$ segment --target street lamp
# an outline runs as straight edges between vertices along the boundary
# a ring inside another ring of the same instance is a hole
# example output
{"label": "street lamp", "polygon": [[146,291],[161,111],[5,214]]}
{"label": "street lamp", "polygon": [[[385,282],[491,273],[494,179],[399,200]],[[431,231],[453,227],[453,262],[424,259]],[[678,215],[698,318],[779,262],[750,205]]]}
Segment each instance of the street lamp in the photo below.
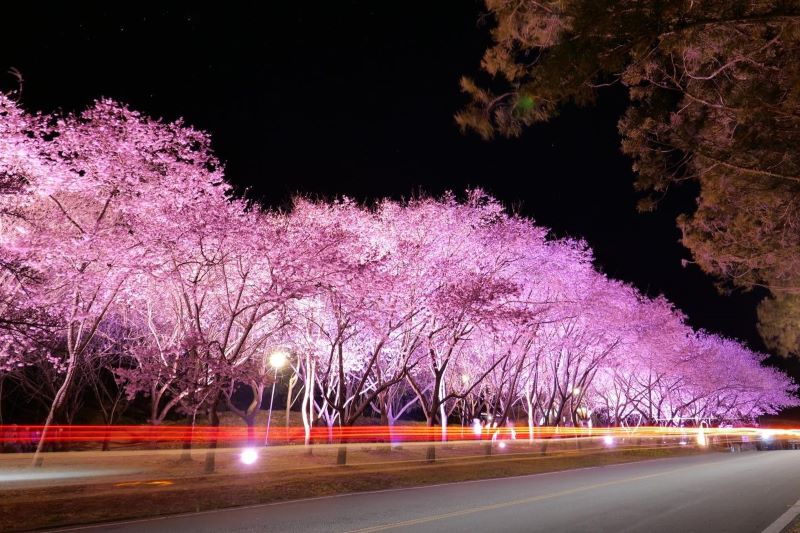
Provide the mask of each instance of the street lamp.
{"label": "street lamp", "polygon": [[287,364],[289,358],[289,354],[287,352],[280,350],[274,352],[270,355],[269,362],[270,366],[277,370],[283,367]]}
{"label": "street lamp", "polygon": [[265,440],[265,446],[269,445],[269,435],[274,398],[275,386],[277,379],[277,372],[288,363],[289,355],[285,350],[276,350],[269,355],[269,364],[274,370],[274,376],[271,393],[270,403],[267,422]]}

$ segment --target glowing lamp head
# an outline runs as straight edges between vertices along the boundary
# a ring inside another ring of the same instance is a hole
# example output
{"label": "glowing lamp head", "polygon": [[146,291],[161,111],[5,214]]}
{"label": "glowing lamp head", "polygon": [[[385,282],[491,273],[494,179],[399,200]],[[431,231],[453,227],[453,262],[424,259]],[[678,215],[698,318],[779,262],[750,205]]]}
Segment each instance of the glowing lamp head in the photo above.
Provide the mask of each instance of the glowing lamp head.
{"label": "glowing lamp head", "polygon": [[258,458],[258,452],[253,448],[246,448],[241,452],[240,456],[240,460],[243,464],[247,465],[251,465],[255,463]]}
{"label": "glowing lamp head", "polygon": [[470,380],[469,376],[466,374],[462,374],[461,376],[461,380],[463,384],[468,384]]}
{"label": "glowing lamp head", "polygon": [[611,435],[607,435],[603,437],[603,441],[606,446],[612,446],[614,443],[614,439]]}
{"label": "glowing lamp head", "polygon": [[270,366],[277,370],[284,367],[287,363],[289,359],[289,356],[287,352],[279,350],[272,353],[269,358],[269,362]]}
{"label": "glowing lamp head", "polygon": [[505,449],[506,447],[506,443],[504,441],[500,441],[502,442],[499,442],[498,447],[501,449]]}
{"label": "glowing lamp head", "polygon": [[697,444],[702,447],[703,447],[707,446],[708,442],[704,432],[700,431],[697,435],[696,440],[697,438]]}
{"label": "glowing lamp head", "polygon": [[578,396],[579,395],[581,391],[581,388],[579,387],[575,387],[574,389],[573,387],[572,394]]}
{"label": "glowing lamp head", "polygon": [[761,430],[760,435],[761,440],[766,441],[770,441],[773,439],[773,435],[771,432],[767,431],[762,431]]}

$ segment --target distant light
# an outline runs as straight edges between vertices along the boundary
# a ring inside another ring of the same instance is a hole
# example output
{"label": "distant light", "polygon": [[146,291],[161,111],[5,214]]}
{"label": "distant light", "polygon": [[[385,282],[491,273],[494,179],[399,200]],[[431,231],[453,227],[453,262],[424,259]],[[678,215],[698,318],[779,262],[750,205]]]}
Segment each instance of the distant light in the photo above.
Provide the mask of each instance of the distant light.
{"label": "distant light", "polygon": [[606,446],[612,446],[614,443],[614,439],[611,435],[607,435],[603,437],[603,441]]}
{"label": "distant light", "polygon": [[289,355],[286,351],[279,350],[272,353],[269,358],[269,363],[275,370],[279,369],[283,367],[288,363]]}
{"label": "distant light", "polygon": [[581,390],[581,388],[579,387],[574,387],[572,391],[573,395],[577,395],[580,394]]}
{"label": "distant light", "polygon": [[763,441],[771,441],[773,437],[773,433],[766,431],[762,431],[761,433],[760,431],[760,436]]}
{"label": "distant light", "polygon": [[240,457],[241,462],[246,465],[251,465],[255,463],[258,458],[258,452],[253,448],[246,448],[241,452]]}
{"label": "distant light", "polygon": [[469,383],[470,379],[470,377],[466,374],[462,374],[461,376],[461,380],[463,384],[465,384]]}
{"label": "distant light", "polygon": [[504,441],[500,441],[502,442],[499,442],[498,447],[501,449],[505,449],[506,447],[506,443]]}
{"label": "distant light", "polygon": [[704,432],[700,430],[697,434],[696,438],[698,446],[704,447],[708,445],[707,439]]}

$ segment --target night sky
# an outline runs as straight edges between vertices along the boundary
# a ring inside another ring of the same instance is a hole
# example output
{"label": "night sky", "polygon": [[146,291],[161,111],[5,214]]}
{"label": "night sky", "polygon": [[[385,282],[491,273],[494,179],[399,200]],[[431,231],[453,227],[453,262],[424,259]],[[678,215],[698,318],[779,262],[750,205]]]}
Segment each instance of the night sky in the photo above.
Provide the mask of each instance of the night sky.
{"label": "night sky", "polygon": [[363,200],[482,187],[522,213],[553,229],[554,236],[583,237],[594,248],[599,269],[652,295],[663,293],[688,315],[692,325],[745,340],[755,349],[763,349],[755,328],[756,294],[718,295],[711,281],[696,268],[680,266],[688,254],[680,245],[674,218],[682,210],[691,209],[694,190],[675,191],[656,214],[636,213],[630,161],[620,153],[616,122],[626,104],[626,94],[619,88],[601,92],[596,108],[565,109],[558,120],[531,128],[520,139],[488,142],[459,132],[452,115],[465,101],[457,86],[461,74],[476,75],[481,55],[488,41],[488,26],[479,22],[483,5],[478,2],[336,2],[318,8],[304,3],[225,3],[210,7],[140,7],[137,3],[109,2],[45,8],[34,2],[15,2],[5,8],[0,43],[0,87],[14,89],[14,77],[3,72],[13,66],[24,75],[23,105],[31,110],[80,109],[101,96],[114,98],[148,114],[172,120],[179,117],[212,135],[217,153],[226,164],[229,181],[270,206],[285,206],[291,194],[346,195]]}

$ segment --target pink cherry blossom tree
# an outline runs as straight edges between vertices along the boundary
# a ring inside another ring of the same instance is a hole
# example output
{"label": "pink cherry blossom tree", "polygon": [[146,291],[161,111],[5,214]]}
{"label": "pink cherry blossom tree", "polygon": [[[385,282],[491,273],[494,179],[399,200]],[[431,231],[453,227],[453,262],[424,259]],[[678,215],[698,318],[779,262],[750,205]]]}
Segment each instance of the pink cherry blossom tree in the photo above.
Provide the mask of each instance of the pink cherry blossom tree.
{"label": "pink cherry blossom tree", "polygon": [[[27,117],[29,143],[3,160],[3,173],[23,174],[25,185],[18,194],[3,196],[2,249],[36,273],[36,279],[26,287],[30,308],[41,309],[58,318],[57,329],[64,360],[64,377],[49,410],[38,452],[42,449],[48,427],[59,415],[76,380],[78,371],[101,324],[128,289],[132,277],[162,260],[152,253],[153,245],[172,231],[164,212],[183,207],[183,202],[210,192],[221,183],[221,171],[215,158],[210,154],[208,137],[179,123],[167,124],[150,120],[112,101],[99,101],[90,109],[78,115]],[[3,140],[4,144],[18,145],[11,131],[12,140]],[[17,162],[22,151],[24,163]],[[34,462],[42,464],[39,453]],[[15,120],[24,115],[15,111]]]}

